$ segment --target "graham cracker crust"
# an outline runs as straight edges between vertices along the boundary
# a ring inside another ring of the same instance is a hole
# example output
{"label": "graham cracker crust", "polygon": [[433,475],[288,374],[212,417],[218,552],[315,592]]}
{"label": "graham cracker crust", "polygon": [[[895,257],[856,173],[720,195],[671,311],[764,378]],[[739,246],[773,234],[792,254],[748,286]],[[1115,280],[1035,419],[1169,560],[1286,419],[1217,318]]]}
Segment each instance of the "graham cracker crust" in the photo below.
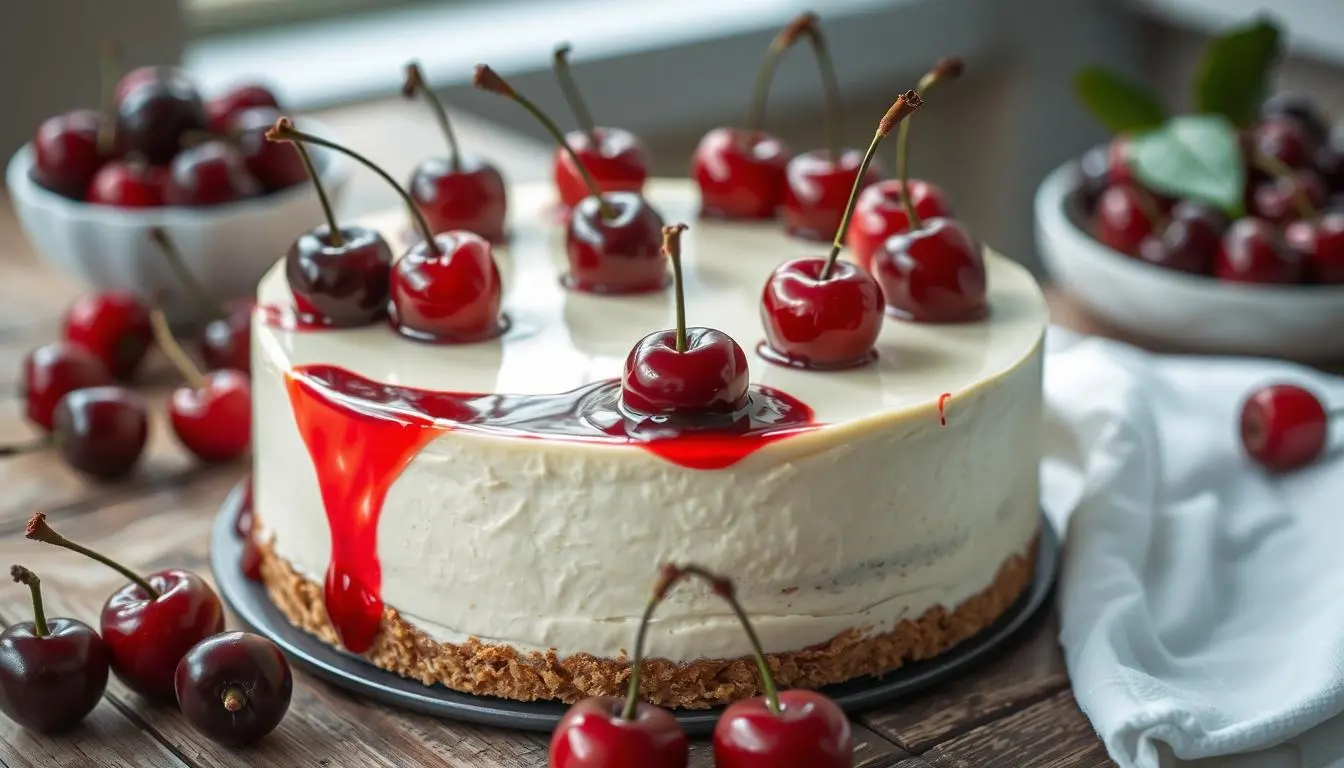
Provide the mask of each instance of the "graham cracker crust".
{"label": "graham cracker crust", "polygon": [[[364,657],[378,667],[429,685],[437,683],[457,691],[524,701],[557,700],[570,703],[589,696],[624,695],[630,668],[629,659],[611,659],[582,654],[561,658],[554,653],[521,653],[510,647],[487,645],[473,639],[461,645],[438,643],[403,620],[394,608],[385,608],[381,632]],[[863,676],[890,673],[908,662],[936,657],[996,621],[1020,596],[1032,580],[1038,543],[1034,539],[1028,551],[1004,561],[990,586],[949,611],[939,605],[883,634],[869,636],[854,628],[821,645],[794,652],[768,655],[772,671],[780,687],[815,688]],[[750,656],[734,659],[678,663],[660,659],[646,659],[640,693],[651,703],[669,708],[704,709],[760,694],[757,669]],[[338,639],[325,611],[322,586],[296,573],[268,544],[261,544],[261,575],[272,601],[293,624],[335,646]]]}

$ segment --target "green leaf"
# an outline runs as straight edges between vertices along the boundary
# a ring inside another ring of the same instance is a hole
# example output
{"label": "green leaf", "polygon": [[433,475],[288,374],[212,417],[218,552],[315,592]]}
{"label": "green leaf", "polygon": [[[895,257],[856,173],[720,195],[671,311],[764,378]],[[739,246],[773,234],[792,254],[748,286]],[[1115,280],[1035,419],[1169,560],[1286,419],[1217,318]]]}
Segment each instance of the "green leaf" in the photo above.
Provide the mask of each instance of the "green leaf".
{"label": "green leaf", "polygon": [[1075,76],[1074,87],[1076,95],[1088,110],[1104,125],[1114,133],[1123,133],[1160,127],[1166,116],[1165,111],[1160,103],[1152,94],[1109,71],[1098,67],[1087,67]]}
{"label": "green leaf", "polygon": [[1162,128],[1133,137],[1131,143],[1130,164],[1137,178],[1149,188],[1168,195],[1192,198],[1220,208],[1235,218],[1242,208],[1245,172],[1236,128],[1220,115],[1195,115],[1173,117]]}
{"label": "green leaf", "polygon": [[1200,113],[1222,115],[1236,125],[1245,127],[1255,120],[1261,105],[1269,93],[1272,70],[1281,55],[1281,35],[1277,26],[1263,18],[1248,25],[1234,29],[1210,42],[1195,78],[1193,98],[1196,109]]}

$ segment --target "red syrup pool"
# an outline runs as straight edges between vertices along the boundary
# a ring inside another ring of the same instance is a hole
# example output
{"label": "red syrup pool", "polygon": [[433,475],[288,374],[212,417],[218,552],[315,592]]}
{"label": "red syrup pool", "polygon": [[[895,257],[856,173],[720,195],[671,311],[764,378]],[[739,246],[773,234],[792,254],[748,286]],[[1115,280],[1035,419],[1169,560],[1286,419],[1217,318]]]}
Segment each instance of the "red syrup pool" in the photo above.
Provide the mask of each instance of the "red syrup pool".
{"label": "red syrup pool", "polygon": [[598,382],[567,393],[548,395],[509,395],[437,392],[379,383],[332,365],[299,366],[287,376],[287,386],[298,429],[315,465],[333,547],[323,589],[327,611],[342,645],[356,654],[368,650],[377,636],[384,608],[381,596],[381,566],[377,556],[377,528],[384,497],[400,473],[430,440],[446,431],[468,431],[518,439],[541,439],[637,446],[667,461],[696,471],[729,468],[766,444],[819,427],[809,406],[775,389],[752,386],[748,408],[732,417],[691,421],[664,417],[630,418],[620,407],[619,381]]}

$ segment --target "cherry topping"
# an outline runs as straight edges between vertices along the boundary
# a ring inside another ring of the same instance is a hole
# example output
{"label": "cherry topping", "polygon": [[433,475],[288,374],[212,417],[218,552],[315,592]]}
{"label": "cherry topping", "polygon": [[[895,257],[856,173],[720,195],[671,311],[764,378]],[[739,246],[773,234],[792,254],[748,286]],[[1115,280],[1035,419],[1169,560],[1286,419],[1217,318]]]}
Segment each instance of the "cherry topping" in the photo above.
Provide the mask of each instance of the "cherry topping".
{"label": "cherry topping", "polygon": [[69,393],[79,389],[112,384],[114,380],[105,363],[87,348],[71,342],[58,342],[39,347],[25,356],[23,368],[23,389],[25,400],[25,414],[30,422],[49,433],[53,428],[56,405]]}
{"label": "cherry topping", "polygon": [[53,414],[52,429],[57,449],[67,465],[98,481],[118,480],[130,474],[142,455],[148,436],[148,416],[144,400],[136,393],[119,386],[99,386],[73,390],[59,401]]}
{"label": "cherry topping", "polygon": [[[769,361],[800,367],[830,369],[851,367],[869,362],[877,356],[873,348],[881,330],[885,305],[881,288],[871,274],[852,263],[837,260],[861,187],[862,169],[854,184],[827,258],[802,258],[787,262],[776,269],[765,284],[760,312],[767,340],[757,351]],[[864,166],[871,162],[882,139],[921,105],[922,101],[917,93],[910,91],[899,97],[882,119],[863,159]]]}
{"label": "cherry topping", "polygon": [[128,291],[111,290],[79,296],[68,308],[62,319],[62,337],[67,341],[85,348],[99,358],[107,370],[120,380],[129,381],[134,378],[153,341],[148,311],[139,297]]}
{"label": "cherry topping", "polygon": [[1341,415],[1336,411],[1328,411],[1311,391],[1293,384],[1273,384],[1256,390],[1243,402],[1240,419],[1240,434],[1244,449],[1250,458],[1273,472],[1286,472],[1304,467],[1314,462],[1324,450],[1327,443],[1328,423],[1333,416]]}
{"label": "cherry topping", "polygon": [[[386,314],[390,294],[392,253],[387,241],[376,231],[361,227],[339,227],[330,203],[303,144],[312,143],[342,152],[369,166],[395,186],[388,176],[360,156],[325,140],[296,131],[291,121],[282,117],[266,135],[269,141],[291,143],[309,171],[328,223],[299,236],[286,254],[286,277],[299,312],[320,323],[343,327],[365,325],[376,321]],[[421,213],[412,205],[412,218],[421,224],[423,234],[430,230]]]}
{"label": "cherry topping", "polygon": [[[575,156],[574,166],[584,179],[590,194],[578,202],[569,219],[566,235],[566,250],[571,270],[563,279],[566,285],[580,291],[611,294],[626,294],[659,290],[667,284],[666,268],[660,245],[663,221],[657,212],[638,194],[629,192],[602,192],[582,162]],[[563,152],[574,152],[552,120],[529,100],[517,92],[501,77],[486,65],[476,67],[475,87],[512,99],[529,112],[553,137]]]}
{"label": "cherry topping", "polygon": [[[217,135],[228,135],[234,125],[234,117],[243,112],[257,107],[280,109],[279,102],[271,90],[259,84],[246,84],[234,87],[217,97],[209,100],[205,104],[210,131]],[[273,118],[267,125],[273,124]]]}
{"label": "cherry topping", "polygon": [[123,575],[130,582],[110,595],[101,612],[100,630],[109,651],[112,671],[130,688],[145,697],[159,701],[171,701],[175,698],[174,675],[180,660],[201,640],[224,630],[223,606],[209,584],[193,573],[178,569],[168,569],[141,576],[107,557],[63,537],[49,526],[43,513],[36,513],[28,522],[24,535],[29,539],[68,549],[102,563]]}
{"label": "cherry topping", "polygon": [[643,768],[686,768],[689,757],[689,743],[677,720],[666,710],[638,700],[648,625],[656,609],[674,585],[685,576],[680,570],[671,566],[664,566],[643,614],[637,633],[625,699],[609,696],[586,698],[571,706],[556,727],[550,741],[548,765],[552,768],[592,768],[596,766],[639,766]]}
{"label": "cherry topping", "polygon": [[556,47],[553,58],[553,67],[564,96],[581,129],[565,134],[555,153],[553,161],[553,175],[562,206],[570,209],[593,192],[593,182],[600,192],[640,192],[648,176],[648,156],[643,143],[632,133],[624,129],[596,126],[571,74],[568,63],[569,44],[562,44]]}
{"label": "cherry topping", "polygon": [[1296,221],[1288,225],[1285,231],[1285,240],[1290,247],[1305,256],[1310,279],[1318,283],[1344,283],[1344,211],[1328,211],[1317,218]]}
{"label": "cherry topping", "polygon": [[498,168],[477,155],[462,152],[443,105],[426,81],[417,64],[407,64],[402,93],[407,99],[423,96],[447,140],[448,152],[446,157],[430,157],[416,166],[408,186],[410,194],[435,233],[457,230],[473,232],[493,243],[504,242],[507,207],[504,180]]}
{"label": "cherry topping", "polygon": [[93,110],[77,110],[47,119],[39,125],[32,142],[34,157],[30,175],[37,184],[53,192],[77,200],[84,198],[97,172],[110,158],[110,149],[100,148],[99,137],[106,122],[103,115]]}
{"label": "cherry topping", "polygon": [[152,314],[155,335],[159,345],[190,386],[175,388],[168,401],[168,414],[173,430],[185,447],[200,459],[207,462],[224,462],[233,460],[246,452],[250,444],[252,408],[249,378],[245,373],[233,370],[222,370],[203,375],[174,338],[161,311],[157,309]]}
{"label": "cherry topping", "polygon": [[141,155],[152,164],[165,164],[177,155],[185,134],[209,129],[203,102],[193,84],[181,71],[169,68],[157,68],[148,73],[141,71],[133,72],[118,85],[117,123],[116,132],[118,144],[122,151]]}
{"label": "cherry topping", "polygon": [[85,201],[90,203],[130,208],[144,208],[159,207],[165,205],[165,192],[169,178],[167,170],[160,166],[153,166],[137,161],[116,160],[103,165],[90,182]]}
{"label": "cherry topping", "polygon": [[224,141],[210,140],[182,151],[172,159],[169,181],[165,193],[166,203],[176,206],[208,206],[222,204],[255,196],[261,193],[261,185],[250,173],[237,149]]}
{"label": "cherry topping", "polygon": [[1300,282],[1305,272],[1305,262],[1300,254],[1286,246],[1276,229],[1267,221],[1252,217],[1245,217],[1233,222],[1224,235],[1220,249],[1214,263],[1214,275],[1220,279],[1234,282],[1280,284]]}
{"label": "cherry topping", "polygon": [[680,235],[687,228],[684,223],[663,228],[664,251],[673,266],[676,316],[676,328],[649,334],[636,344],[626,359],[622,384],[622,404],[629,410],[643,415],[706,414],[732,414],[747,405],[749,378],[746,357],[738,344],[725,333],[708,327],[686,327],[684,290],[681,274]]}
{"label": "cherry topping", "polygon": [[41,733],[60,733],[74,728],[97,706],[105,690],[109,667],[107,647],[95,631],[83,622],[69,618],[47,618],[44,611],[39,578],[25,567],[14,565],[10,572],[14,581],[30,587],[35,620],[11,624],[0,633],[0,710],[22,727]]}
{"label": "cherry topping", "polygon": [[273,192],[301,184],[308,180],[311,174],[303,158],[289,148],[266,139],[266,134],[282,115],[275,107],[257,107],[244,110],[236,114],[232,121],[230,133],[248,171],[260,184],[264,191]]}
{"label": "cherry topping", "polygon": [[235,631],[216,635],[202,640],[183,656],[175,671],[176,698],[183,714],[191,724],[214,741],[231,746],[243,746],[255,743],[274,730],[284,718],[291,702],[293,683],[289,663],[273,642],[256,634]]}

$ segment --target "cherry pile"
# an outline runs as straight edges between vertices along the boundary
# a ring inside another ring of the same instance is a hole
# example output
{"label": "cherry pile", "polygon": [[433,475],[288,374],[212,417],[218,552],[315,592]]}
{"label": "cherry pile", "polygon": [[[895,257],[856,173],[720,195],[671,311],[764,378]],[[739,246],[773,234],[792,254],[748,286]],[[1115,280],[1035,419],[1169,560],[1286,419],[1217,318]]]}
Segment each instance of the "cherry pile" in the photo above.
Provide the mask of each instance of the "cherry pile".
{"label": "cherry pile", "polygon": [[273,642],[254,634],[224,631],[224,608],[212,588],[196,574],[176,568],[142,575],[54,531],[40,512],[27,521],[26,538],[79,553],[118,572],[129,581],[109,596],[101,612],[98,631],[75,619],[46,617],[37,576],[21,565],[11,568],[14,580],[31,588],[35,620],[13,624],[0,633],[0,711],[25,728],[48,734],[76,727],[101,700],[111,670],[130,690],[156,703],[176,703],[189,722],[209,738],[226,745],[241,746],[259,741],[280,723],[288,709],[292,693],[292,677],[288,663]]}

